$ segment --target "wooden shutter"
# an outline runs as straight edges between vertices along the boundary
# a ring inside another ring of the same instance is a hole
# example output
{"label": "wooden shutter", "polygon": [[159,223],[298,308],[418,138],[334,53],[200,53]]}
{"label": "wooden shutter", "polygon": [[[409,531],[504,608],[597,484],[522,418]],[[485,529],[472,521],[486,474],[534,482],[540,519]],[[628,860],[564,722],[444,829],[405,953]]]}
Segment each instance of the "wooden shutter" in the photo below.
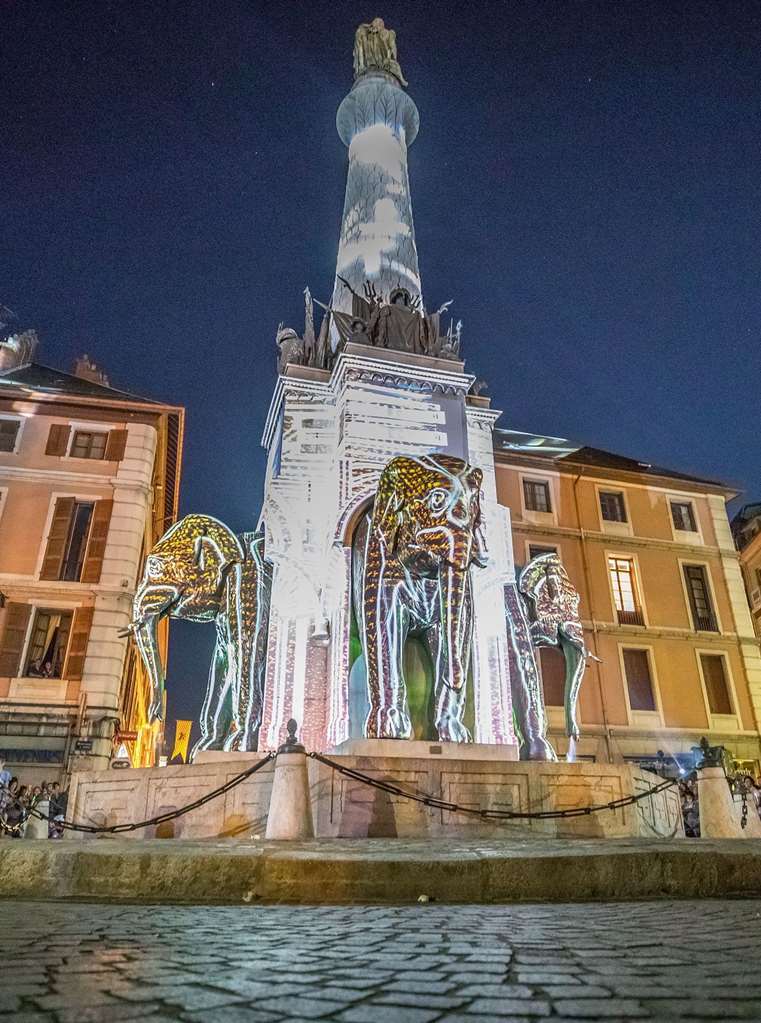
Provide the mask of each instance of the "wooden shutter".
{"label": "wooden shutter", "polygon": [[74,612],[68,647],[63,669],[63,678],[70,680],[81,680],[82,676],[94,611],[94,607],[79,607]]}
{"label": "wooden shutter", "polygon": [[46,447],[46,455],[62,456],[66,454],[68,446],[69,437],[71,430],[70,426],[66,424],[51,424]]}
{"label": "wooden shutter", "polygon": [[113,500],[98,500],[95,504],[80,581],[84,583],[99,583],[113,505]]}
{"label": "wooden shutter", "polygon": [[712,714],[731,715],[733,711],[727,681],[724,658],[720,655],[702,654],[700,656],[708,699],[709,707]]}
{"label": "wooden shutter", "polygon": [[655,712],[657,708],[653,691],[648,652],[642,649],[631,648],[623,650],[623,658],[630,705],[632,711],[644,711]]}
{"label": "wooden shutter", "polygon": [[60,578],[69,532],[71,519],[76,499],[67,497],[57,499],[47,540],[47,546],[40,573],[40,580],[56,580]]}
{"label": "wooden shutter", "polygon": [[123,459],[125,453],[128,433],[127,430],[111,430],[108,435],[105,453],[105,460],[110,461],[119,461]]}
{"label": "wooden shutter", "polygon": [[542,647],[539,650],[539,656],[545,704],[549,706],[563,706],[565,693],[565,661],[560,651],[554,648]]}
{"label": "wooden shutter", "polygon": [[0,676],[7,677],[16,677],[20,669],[20,662],[29,621],[32,609],[31,605],[13,602],[9,602],[6,607],[5,625],[0,646]]}

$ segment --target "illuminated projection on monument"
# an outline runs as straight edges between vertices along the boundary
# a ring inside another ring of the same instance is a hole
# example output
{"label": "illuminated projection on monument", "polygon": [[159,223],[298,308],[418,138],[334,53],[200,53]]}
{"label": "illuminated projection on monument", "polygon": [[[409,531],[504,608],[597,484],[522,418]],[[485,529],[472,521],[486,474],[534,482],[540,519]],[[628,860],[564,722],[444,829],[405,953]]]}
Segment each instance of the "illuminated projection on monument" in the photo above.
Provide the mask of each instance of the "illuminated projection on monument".
{"label": "illuminated projection on monument", "polygon": [[263,556],[263,537],[246,534],[238,537],[214,517],[190,514],[171,527],[153,548],[146,560],[143,577],[133,602],[133,620],[130,627],[152,683],[153,699],[150,714],[152,720],[162,717],[165,679],[158,647],[158,622],[165,617],[195,621],[215,621],[216,641],[206,694],[200,716],[201,736],[192,753],[205,749],[255,750],[261,717],[264,670],[264,646],[266,642],[271,574]]}
{"label": "illuminated projection on monument", "polygon": [[[191,517],[165,536],[149,559],[133,626],[156,687],[158,710],[163,682],[155,653],[155,622],[159,616],[190,617],[197,596],[200,617],[217,621],[217,640],[202,721],[201,748],[276,750],[285,740],[288,719],[295,718],[305,748],[332,752],[354,739],[421,739],[501,745],[507,758],[517,755],[513,699],[526,757],[551,759],[534,645],[561,637],[568,664],[573,653],[570,603],[557,630],[539,636],[536,625],[552,617],[541,585],[522,593],[515,580],[509,510],[497,500],[493,429],[499,416],[461,359],[461,324],[441,328],[450,301],[429,312],[423,301],[411,204],[407,154],[420,126],[417,107],[405,90],[393,32],[377,19],[357,29],[354,52],[355,81],[337,113],[337,130],[348,151],[347,184],[332,297],[326,305],[304,290],[304,335],[281,323],[276,332],[278,377],[261,441],[269,453],[257,539],[236,538],[219,523],[203,532],[203,516]],[[220,532],[219,543],[199,560],[196,545]],[[576,664],[570,689],[574,707],[582,665]],[[319,331],[314,323],[315,305],[325,310]],[[190,524],[197,530],[191,544],[184,535]]]}
{"label": "illuminated projection on monument", "polygon": [[375,738],[413,738],[413,731],[409,711],[404,666],[405,643],[409,634],[419,633],[425,638],[434,668],[433,720],[439,740],[460,742],[472,740],[464,721],[467,682],[473,631],[473,605],[470,577],[471,565],[485,566],[487,557],[480,531],[480,490],[483,472],[449,455],[397,458],[388,463],[380,478],[372,514],[364,517],[355,533],[353,548],[354,611],[358,622],[366,670],[369,708],[363,734]]}
{"label": "illuminated projection on monument", "polygon": [[337,263],[337,276],[331,308],[348,313],[352,313],[351,294],[337,278],[344,278],[355,293],[362,295],[365,282],[370,281],[379,294],[389,296],[397,289],[404,288],[412,300],[422,298],[413,220],[406,150],[414,142],[419,126],[419,115],[415,103],[402,87],[403,80],[396,57],[395,35],[377,19],[370,25],[359,27],[355,43],[355,84],[340,105],[337,116],[338,133],[349,151],[346,192]]}

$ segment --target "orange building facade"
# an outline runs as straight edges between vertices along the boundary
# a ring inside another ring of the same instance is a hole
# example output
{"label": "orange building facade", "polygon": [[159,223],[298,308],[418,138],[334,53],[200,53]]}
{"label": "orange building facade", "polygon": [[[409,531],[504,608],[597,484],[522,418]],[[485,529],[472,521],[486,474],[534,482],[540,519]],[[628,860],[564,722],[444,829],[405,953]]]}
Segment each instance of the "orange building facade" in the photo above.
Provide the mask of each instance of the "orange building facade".
{"label": "orange building facade", "polygon": [[60,777],[71,771],[108,767],[116,742],[125,745],[134,767],[154,764],[162,728],[147,721],[149,697],[147,678],[124,633],[131,618],[131,604],[145,553],[176,517],[184,410],[111,389],[93,366],[86,362],[80,376],[61,373],[32,361],[37,337],[30,332],[0,341],[0,663],[0,754],[24,783]]}
{"label": "orange building facade", "polygon": [[[724,744],[738,760],[758,770],[761,759],[761,660],[726,511],[726,500],[736,495],[726,487],[553,438],[507,431],[496,431],[497,492],[500,503],[510,508],[515,559],[518,565],[549,549],[557,551],[579,592],[588,649],[601,660],[590,660],[580,694],[581,739],[577,751],[580,756],[609,761],[686,754],[705,734],[712,744]],[[567,751],[562,714],[562,659],[554,649],[540,652],[551,738],[561,754]]]}
{"label": "orange building facade", "polygon": [[734,518],[732,524],[733,535],[740,554],[740,561],[749,605],[756,636],[761,638],[761,503],[746,504]]}

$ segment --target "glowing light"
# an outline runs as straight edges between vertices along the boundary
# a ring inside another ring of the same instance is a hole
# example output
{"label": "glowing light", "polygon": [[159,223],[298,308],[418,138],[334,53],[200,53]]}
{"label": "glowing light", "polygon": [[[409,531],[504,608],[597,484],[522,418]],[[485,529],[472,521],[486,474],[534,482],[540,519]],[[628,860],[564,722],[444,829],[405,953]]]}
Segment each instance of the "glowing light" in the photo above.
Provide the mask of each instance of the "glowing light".
{"label": "glowing light", "polygon": [[374,276],[380,274],[382,254],[396,250],[399,238],[410,235],[410,227],[401,220],[395,202],[390,198],[382,198],[375,202],[372,221],[347,225],[347,233],[342,242],[339,254],[339,269],[343,269],[357,260],[362,260],[367,275]]}
{"label": "glowing light", "polygon": [[383,171],[394,182],[401,184],[405,179],[405,152],[400,141],[396,139],[388,126],[380,123],[371,126],[356,134],[349,147],[349,158],[363,165],[376,167]]}

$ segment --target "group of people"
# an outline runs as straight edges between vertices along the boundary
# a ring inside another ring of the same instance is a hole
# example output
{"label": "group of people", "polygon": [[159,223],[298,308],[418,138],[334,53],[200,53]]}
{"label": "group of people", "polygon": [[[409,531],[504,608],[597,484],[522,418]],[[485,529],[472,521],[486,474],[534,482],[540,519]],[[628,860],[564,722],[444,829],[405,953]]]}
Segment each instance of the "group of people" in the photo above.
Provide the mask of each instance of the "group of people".
{"label": "group of people", "polygon": [[0,759],[0,838],[62,838],[68,793],[56,782],[43,782],[38,785],[24,785],[6,769],[4,762]]}

